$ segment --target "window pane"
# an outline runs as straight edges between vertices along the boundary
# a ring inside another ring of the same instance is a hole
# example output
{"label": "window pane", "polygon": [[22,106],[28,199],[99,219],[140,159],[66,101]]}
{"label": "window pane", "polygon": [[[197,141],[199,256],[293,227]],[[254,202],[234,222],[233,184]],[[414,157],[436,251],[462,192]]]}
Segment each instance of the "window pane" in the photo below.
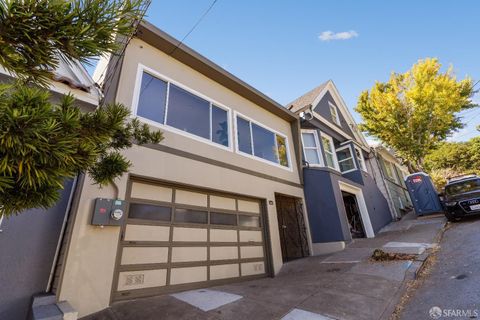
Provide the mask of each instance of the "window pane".
{"label": "window pane", "polygon": [[250,125],[249,121],[239,117],[237,117],[237,128],[238,146],[239,150],[246,153],[251,154],[252,154],[251,138],[250,129]]}
{"label": "window pane", "polygon": [[206,224],[208,221],[207,217],[207,213],[206,211],[202,211],[191,209],[186,209],[176,208],[175,213],[175,219],[174,217],[175,222],[195,223],[199,223]]}
{"label": "window pane", "polygon": [[289,167],[288,160],[286,143],[286,139],[283,137],[276,135],[278,152],[279,159],[279,163],[283,166]]}
{"label": "window pane", "polygon": [[352,158],[352,155],[350,149],[351,148],[347,148],[339,151],[337,151],[337,158],[339,162],[346,159]]}
{"label": "window pane", "polygon": [[325,156],[326,160],[326,164],[327,166],[335,169],[334,161],[333,156],[332,154],[328,153],[326,153]]}
{"label": "window pane", "polygon": [[212,104],[212,141],[220,144],[228,147],[228,120],[228,114],[226,110],[217,107]]}
{"label": "window pane", "polygon": [[138,219],[154,220],[165,221],[171,221],[171,208],[169,207],[160,206],[143,204],[139,204],[131,203],[129,209],[129,218]]}
{"label": "window pane", "polygon": [[356,168],[355,167],[354,162],[352,158],[348,159],[350,160],[344,160],[346,161],[339,162],[339,165],[341,172],[344,172],[348,170],[352,170]]}
{"label": "window pane", "polygon": [[331,153],[332,152],[333,152],[330,140],[329,138],[322,136],[322,143],[324,150]]}
{"label": "window pane", "polygon": [[239,215],[239,225],[245,227],[260,227],[260,224],[259,217],[251,216]]}
{"label": "window pane", "polygon": [[221,213],[211,212],[210,217],[210,224],[225,225],[237,225],[237,216],[233,214]]}
{"label": "window pane", "polygon": [[252,131],[254,148],[254,155],[261,158],[274,162],[278,163],[275,142],[275,134],[270,131],[259,126],[255,124],[252,124]]}
{"label": "window pane", "polygon": [[315,138],[313,133],[302,133],[304,147],[317,147],[316,144]]}
{"label": "window pane", "polygon": [[167,124],[179,129],[199,136],[210,140],[210,104],[209,102],[194,95],[170,83],[167,120]]}
{"label": "window pane", "polygon": [[310,164],[320,164],[320,159],[319,161],[318,153],[316,149],[305,149],[304,152],[305,150],[306,161]]}
{"label": "window pane", "polygon": [[150,75],[150,74],[144,72],[142,76],[137,113],[138,116],[164,124],[165,106],[167,86],[167,83]]}

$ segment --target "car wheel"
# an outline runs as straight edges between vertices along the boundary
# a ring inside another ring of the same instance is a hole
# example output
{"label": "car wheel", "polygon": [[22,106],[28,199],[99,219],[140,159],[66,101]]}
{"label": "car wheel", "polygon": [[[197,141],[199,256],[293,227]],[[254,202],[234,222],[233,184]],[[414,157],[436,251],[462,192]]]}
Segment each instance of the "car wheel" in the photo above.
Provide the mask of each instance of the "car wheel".
{"label": "car wheel", "polygon": [[454,216],[450,213],[449,212],[445,212],[445,215],[448,221],[452,222],[456,222],[460,220],[460,218]]}

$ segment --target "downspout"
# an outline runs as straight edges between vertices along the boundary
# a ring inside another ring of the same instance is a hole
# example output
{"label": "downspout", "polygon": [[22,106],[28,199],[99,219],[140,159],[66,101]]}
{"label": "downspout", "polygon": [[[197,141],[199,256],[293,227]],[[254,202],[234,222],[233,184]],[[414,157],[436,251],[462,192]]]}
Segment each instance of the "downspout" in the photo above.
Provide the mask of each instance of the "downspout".
{"label": "downspout", "polygon": [[74,194],[77,188],[78,176],[75,176],[70,193],[65,212],[61,230],[57,244],[53,261],[47,285],[45,292],[49,292],[51,288],[55,272],[60,250],[65,232],[66,226],[68,219],[71,207]]}

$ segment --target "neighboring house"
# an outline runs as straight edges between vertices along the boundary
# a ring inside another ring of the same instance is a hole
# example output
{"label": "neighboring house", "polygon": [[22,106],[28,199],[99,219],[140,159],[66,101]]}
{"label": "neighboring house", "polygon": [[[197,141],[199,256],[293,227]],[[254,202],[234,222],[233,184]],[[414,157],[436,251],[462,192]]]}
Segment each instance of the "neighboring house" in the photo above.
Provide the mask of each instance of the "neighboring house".
{"label": "neighboring house", "polygon": [[346,243],[357,237],[373,237],[377,231],[392,220],[387,201],[377,186],[369,169],[371,159],[369,157],[370,149],[365,139],[357,127],[343,100],[331,80],[314,89],[287,105],[290,110],[298,114],[301,118],[301,125],[304,159],[304,185],[312,242],[312,248],[314,255],[343,249]]}
{"label": "neighboring house", "polygon": [[[69,236],[65,243],[63,259],[59,262],[55,291],[59,300],[67,300],[84,316],[103,309],[117,301],[273,275],[278,273],[284,261],[310,255],[310,244],[302,184],[300,133],[298,116],[149,23],[142,22],[136,35],[128,44],[120,60],[115,56],[99,65],[107,67],[104,86],[106,101],[115,101],[131,107],[133,115],[155,128],[163,130],[165,139],[158,145],[135,146],[124,153],[132,164],[130,173],[117,180],[115,186],[97,188],[88,177],[79,189],[70,221]],[[128,203],[126,218],[120,226],[91,226],[95,198],[125,199]]]}
{"label": "neighboring house", "polygon": [[391,209],[393,219],[398,220],[404,215],[412,209],[412,203],[407,189],[405,183],[405,177],[409,175],[408,168],[401,164],[400,160],[395,155],[394,151],[381,145],[377,144],[372,146],[374,158],[371,162],[374,175],[377,185],[387,200]]}
{"label": "neighboring house", "polygon": [[[49,292],[53,279],[53,270],[68,212],[70,200],[75,188],[75,180],[66,181],[59,202],[53,207],[47,210],[39,209],[29,210],[8,218],[0,218],[0,319],[5,320],[27,319],[32,299],[32,295]],[[90,111],[96,108],[100,99],[100,92],[94,85],[93,81],[80,63],[70,62],[60,57],[60,66],[55,72],[54,82],[49,83],[53,101],[58,101],[64,93],[72,93],[76,99],[76,103],[83,111]],[[0,82],[10,82],[15,79],[4,69],[0,68]]]}

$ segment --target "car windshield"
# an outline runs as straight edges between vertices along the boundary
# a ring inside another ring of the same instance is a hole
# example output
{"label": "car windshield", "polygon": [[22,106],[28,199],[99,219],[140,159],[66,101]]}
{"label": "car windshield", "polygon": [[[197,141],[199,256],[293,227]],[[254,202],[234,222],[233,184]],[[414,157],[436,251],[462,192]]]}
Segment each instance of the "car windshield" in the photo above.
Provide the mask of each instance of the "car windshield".
{"label": "car windshield", "polygon": [[474,191],[480,191],[480,179],[472,179],[474,180],[469,180],[461,182],[456,183],[446,186],[445,191],[447,195],[451,196]]}

